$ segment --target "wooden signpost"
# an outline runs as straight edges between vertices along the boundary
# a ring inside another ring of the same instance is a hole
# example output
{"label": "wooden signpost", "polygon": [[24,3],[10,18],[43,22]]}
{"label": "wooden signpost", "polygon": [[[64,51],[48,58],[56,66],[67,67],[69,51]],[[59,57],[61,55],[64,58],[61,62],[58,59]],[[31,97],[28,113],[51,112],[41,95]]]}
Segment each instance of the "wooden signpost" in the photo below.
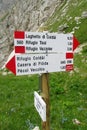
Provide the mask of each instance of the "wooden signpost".
{"label": "wooden signpost", "polygon": [[35,91],[34,96],[35,102],[34,100],[35,107],[42,119],[42,130],[50,130],[50,115],[49,90],[49,73],[54,72],[66,71],[70,71],[73,70],[73,54],[74,50],[78,47],[79,43],[75,37],[71,34],[62,34],[43,32],[29,32],[15,31],[14,34],[14,49],[15,53],[9,58],[7,64],[6,62],[6,67],[16,75],[20,75],[37,74],[41,74],[41,78],[40,76],[41,82],[41,87],[42,93],[41,91],[41,96],[36,92]]}
{"label": "wooden signpost", "polygon": [[50,130],[50,101],[49,97],[50,99],[49,94],[49,74],[47,73],[43,74],[42,74],[41,78],[42,84],[42,96],[46,104],[46,122],[42,122],[42,130]]}

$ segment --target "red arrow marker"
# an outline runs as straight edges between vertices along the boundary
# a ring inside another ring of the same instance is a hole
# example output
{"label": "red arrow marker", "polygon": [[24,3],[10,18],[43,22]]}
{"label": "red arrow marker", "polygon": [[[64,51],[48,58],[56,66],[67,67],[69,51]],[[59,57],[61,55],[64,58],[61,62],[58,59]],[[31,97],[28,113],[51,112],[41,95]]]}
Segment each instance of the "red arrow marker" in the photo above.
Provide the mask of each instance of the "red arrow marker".
{"label": "red arrow marker", "polygon": [[6,65],[6,68],[10,70],[11,71],[16,75],[16,65],[15,60],[15,56],[13,56],[12,59],[10,59]]}
{"label": "red arrow marker", "polygon": [[80,44],[76,38],[77,37],[73,36],[73,52]]}

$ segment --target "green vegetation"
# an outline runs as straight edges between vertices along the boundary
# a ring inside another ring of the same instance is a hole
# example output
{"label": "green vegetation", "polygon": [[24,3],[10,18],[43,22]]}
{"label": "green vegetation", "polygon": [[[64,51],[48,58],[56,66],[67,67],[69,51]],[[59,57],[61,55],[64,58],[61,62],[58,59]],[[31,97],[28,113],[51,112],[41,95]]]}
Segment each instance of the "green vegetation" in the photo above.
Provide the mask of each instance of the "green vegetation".
{"label": "green vegetation", "polygon": [[[49,75],[50,97],[50,122],[51,130],[86,130],[87,128],[87,46],[84,46],[82,52],[74,55],[74,71],[70,72],[66,72],[52,73]],[[2,72],[0,74],[0,130],[31,130],[37,125],[41,128],[41,120],[38,113],[36,111],[34,107],[34,91],[38,91],[39,90],[39,86],[38,75],[24,76],[15,76],[11,74],[4,76],[1,74]],[[66,0],[65,0],[63,4],[61,4],[61,6],[55,10],[54,14],[49,18],[46,24],[46,26],[50,32],[54,32],[58,31],[58,27],[63,24],[67,23],[69,27],[64,30],[65,33],[70,32],[72,31],[75,26],[77,26],[75,19],[75,17],[81,17],[82,12],[87,10],[87,4],[86,0],[82,1],[81,0],[69,1],[68,6],[69,4],[68,9],[66,5]],[[75,34],[74,34],[80,42],[81,43],[87,42],[87,28],[86,30],[87,22],[87,18],[85,19],[80,19],[79,22],[79,29],[75,30]],[[80,121],[81,122],[79,125],[73,122],[74,118]],[[66,12],[62,17],[63,11],[66,7],[67,11]]]}
{"label": "green vegetation", "polygon": [[[87,64],[85,64],[85,59],[87,62],[87,47],[86,45],[83,49],[82,54],[75,54],[75,59],[74,63],[75,69],[73,72],[69,72],[51,73],[49,77],[50,95],[50,120],[51,130],[79,130],[86,130],[87,128]],[[2,76],[0,73],[0,130],[32,130],[37,124],[41,129],[41,120],[38,113],[36,111],[34,107],[34,91],[38,91],[39,89],[38,75],[28,76],[15,76],[11,74],[7,76]],[[74,124],[72,120],[77,119],[82,123],[80,125]]]}
{"label": "green vegetation", "polygon": [[[54,13],[48,20],[46,23],[46,25],[49,31],[52,32],[57,32],[60,26],[63,26],[65,24],[68,26],[61,31],[64,33],[68,33],[73,32],[74,29],[74,34],[77,38],[78,40],[79,38],[80,43],[83,43],[87,41],[87,32],[86,28],[87,24],[87,18],[82,18],[82,14],[85,10],[87,13],[87,1],[77,0],[72,1],[72,0],[69,1],[67,5],[67,1],[66,0],[62,3],[61,3],[60,7],[56,7],[56,9]],[[73,28],[77,27],[76,28],[76,29]]]}
{"label": "green vegetation", "polygon": [[31,130],[35,125],[40,124],[40,120],[38,118],[39,115],[37,113],[35,109],[33,103],[34,105],[34,91],[37,90],[38,90],[38,77],[34,76],[29,77],[27,76],[18,77],[11,75],[7,76],[0,76],[0,130]]}

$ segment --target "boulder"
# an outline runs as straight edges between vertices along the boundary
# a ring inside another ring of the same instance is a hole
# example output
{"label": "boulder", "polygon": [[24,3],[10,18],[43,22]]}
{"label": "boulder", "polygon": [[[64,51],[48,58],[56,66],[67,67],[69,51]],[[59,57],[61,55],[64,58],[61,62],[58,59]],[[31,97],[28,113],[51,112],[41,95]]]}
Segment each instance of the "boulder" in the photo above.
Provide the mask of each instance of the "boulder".
{"label": "boulder", "polygon": [[32,130],[40,130],[38,126],[37,126]]}
{"label": "boulder", "polygon": [[82,19],[83,19],[87,18],[87,11],[82,12],[82,16],[81,14]]}

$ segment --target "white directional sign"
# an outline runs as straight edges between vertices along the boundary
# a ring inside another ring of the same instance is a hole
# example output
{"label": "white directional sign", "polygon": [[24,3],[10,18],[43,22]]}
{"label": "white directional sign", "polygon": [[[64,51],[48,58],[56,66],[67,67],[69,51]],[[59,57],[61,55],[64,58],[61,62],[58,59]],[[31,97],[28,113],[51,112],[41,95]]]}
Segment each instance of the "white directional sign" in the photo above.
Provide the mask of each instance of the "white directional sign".
{"label": "white directional sign", "polygon": [[46,120],[46,104],[39,94],[36,92],[34,92],[34,105],[39,114],[41,118],[45,123]]}
{"label": "white directional sign", "polygon": [[14,74],[19,75],[37,74],[40,73],[56,72],[63,71],[69,71],[73,70],[73,52],[77,47],[79,44],[79,43],[75,37],[71,34],[62,34],[43,32],[44,33],[38,32],[26,32],[16,31],[15,30],[14,35],[15,53],[13,57],[10,58],[6,64],[6,68],[7,68],[13,72]]}
{"label": "white directional sign", "polygon": [[60,34],[54,33],[42,32],[44,33],[38,32],[15,32],[14,34],[14,38],[15,52],[18,53],[44,53],[48,52],[46,53],[61,52],[59,53],[64,52],[62,53],[69,52],[73,52],[73,35],[71,34]]}
{"label": "white directional sign", "polygon": [[67,71],[73,70],[73,53],[61,53],[57,54],[48,54],[50,55],[42,54],[29,54],[31,55],[27,54],[15,54],[9,61],[6,66],[8,69],[8,65],[10,67],[11,71],[17,75],[23,75],[32,74],[45,73],[52,72]]}

